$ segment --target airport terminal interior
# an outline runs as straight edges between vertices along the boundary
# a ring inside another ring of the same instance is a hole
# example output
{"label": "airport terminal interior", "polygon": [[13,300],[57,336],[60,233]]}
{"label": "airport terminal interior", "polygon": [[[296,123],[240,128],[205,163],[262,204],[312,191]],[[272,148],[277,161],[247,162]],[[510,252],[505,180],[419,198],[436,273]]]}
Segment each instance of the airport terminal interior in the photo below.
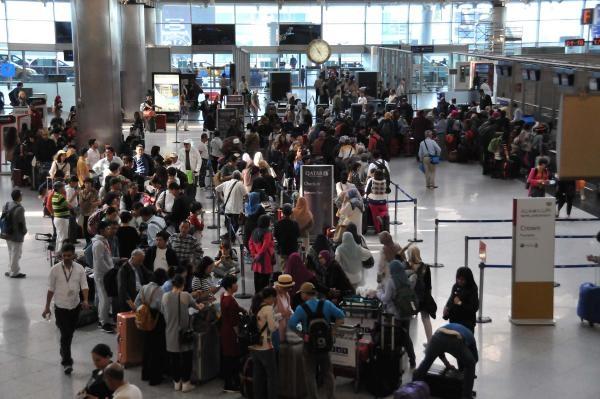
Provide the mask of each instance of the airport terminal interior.
{"label": "airport terminal interior", "polygon": [[[373,398],[505,399],[600,398],[600,126],[594,119],[600,107],[600,2],[587,0],[389,0],[5,0],[0,3],[0,269],[0,399],[67,398]],[[310,305],[315,294],[326,305],[322,315]],[[149,329],[140,322],[146,309],[156,325]],[[83,270],[68,265],[72,248]],[[74,271],[82,283],[69,281]],[[142,292],[154,298],[146,304]]]}

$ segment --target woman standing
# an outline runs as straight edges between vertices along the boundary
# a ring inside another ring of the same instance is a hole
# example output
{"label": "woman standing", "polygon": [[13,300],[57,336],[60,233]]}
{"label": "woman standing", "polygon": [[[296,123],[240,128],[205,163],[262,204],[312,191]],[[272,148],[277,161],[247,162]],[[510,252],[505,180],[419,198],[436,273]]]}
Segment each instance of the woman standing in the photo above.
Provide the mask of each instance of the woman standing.
{"label": "woman standing", "polygon": [[90,176],[89,168],[87,164],[87,149],[85,148],[81,150],[76,166],[77,177],[78,177],[80,187],[84,187],[85,180]]}
{"label": "woman standing", "polygon": [[196,388],[190,381],[192,369],[192,342],[182,342],[180,335],[181,332],[189,327],[189,319],[188,308],[194,308],[201,310],[205,307],[201,304],[196,304],[191,294],[184,291],[185,279],[180,273],[173,277],[172,282],[173,287],[171,291],[163,295],[161,306],[162,312],[165,318],[166,328],[166,347],[170,361],[171,373],[176,391],[188,392]]}
{"label": "woman standing", "polygon": [[245,246],[248,248],[248,243],[253,231],[256,227],[258,223],[258,219],[266,213],[261,203],[260,193],[256,192],[250,192],[248,195],[248,200],[245,206],[244,241]]}
{"label": "woman standing", "polygon": [[309,208],[307,199],[303,197],[299,197],[297,201],[296,205],[292,213],[292,220],[295,220],[298,224],[300,231],[300,237],[302,237],[304,249],[309,247],[309,234],[314,222],[313,215]]}
{"label": "woman standing", "polygon": [[179,100],[179,121],[177,122],[178,126],[181,122],[182,123],[184,128],[184,131],[188,131],[188,130],[189,108],[185,98],[185,95],[181,94]]}
{"label": "woman standing", "polygon": [[464,267],[459,267],[456,273],[456,283],[453,285],[451,293],[443,312],[443,317],[446,321],[448,318],[451,323],[458,323],[463,325],[473,331],[476,324],[476,313],[479,308],[478,288],[473,276],[471,269]]}
{"label": "woman standing", "polygon": [[306,282],[316,283],[316,279],[314,273],[308,270],[302,259],[302,258],[298,252],[291,253],[287,259],[284,272],[292,276],[294,282],[292,302],[292,308],[295,309],[302,301],[298,292],[302,284]]}
{"label": "woman standing", "polygon": [[380,251],[379,263],[378,268],[378,281],[382,281],[389,273],[389,263],[396,259],[396,256],[402,251],[402,247],[398,243],[394,242],[390,232],[384,231],[379,234],[379,241],[383,246]]}
{"label": "woman standing", "polygon": [[368,180],[365,192],[367,196],[368,203],[376,233],[379,233],[384,230],[388,230],[387,223],[383,222],[389,219],[387,200],[387,192],[388,188],[383,171],[380,169],[375,169],[373,173],[373,177]]}
{"label": "woman standing", "polygon": [[165,343],[165,320],[160,311],[163,294],[162,285],[167,281],[168,277],[166,271],[162,269],[158,269],[153,272],[150,283],[141,288],[135,300],[136,309],[143,304],[149,307],[153,315],[157,320],[156,326],[150,331],[144,331],[144,342],[142,370],[141,377],[143,381],[148,381],[151,386],[158,385],[162,382],[162,376],[166,370],[165,366],[167,359],[167,355]]}
{"label": "woman standing", "polygon": [[351,233],[345,231],[342,236],[342,242],[340,246],[338,246],[335,252],[335,259],[341,266],[348,277],[351,284],[355,288],[362,284],[364,279],[363,262],[367,260],[372,256],[369,250],[364,248],[356,243]]}
{"label": "woman standing", "polygon": [[81,213],[83,216],[83,232],[86,243],[90,242],[92,237],[88,230],[88,220],[91,215],[96,211],[100,203],[99,199],[98,192],[93,186],[93,180],[89,177],[84,180],[84,185],[83,189],[79,193],[79,201]]}
{"label": "woman standing", "polygon": [[222,359],[222,368],[225,392],[238,392],[240,388],[239,374],[241,353],[236,331],[239,327],[240,321],[240,313],[247,313],[244,309],[239,306],[234,296],[238,289],[237,276],[229,275],[222,280],[221,285],[225,291],[221,298],[221,319],[219,330]]}
{"label": "woman standing", "polygon": [[268,215],[261,215],[258,221],[258,225],[253,231],[249,241],[249,249],[253,259],[252,264],[252,269],[254,273],[254,278],[255,292],[259,292],[268,285],[273,270],[274,244],[273,237],[270,228],[270,219]]}
{"label": "woman standing", "polygon": [[273,308],[277,294],[275,289],[271,288],[265,288],[253,297],[252,301],[251,310],[252,314],[256,315],[258,328],[261,336],[261,343],[249,347],[253,363],[253,380],[254,398],[271,399],[276,399],[278,390],[277,387],[277,361],[273,347],[271,335],[278,327]]}
{"label": "woman standing", "polygon": [[50,168],[49,177],[53,180],[58,170],[61,171],[65,180],[68,181],[70,174],[70,164],[66,160],[66,152],[63,150],[59,150],[56,154]]}
{"label": "woman standing", "polygon": [[319,256],[320,252],[324,250],[329,252],[333,258],[333,252],[329,241],[324,234],[320,234],[316,236],[316,237],[314,242],[307,252],[307,265],[309,269],[314,273],[317,280],[320,284],[324,284],[324,271],[319,262]]}
{"label": "woman standing", "polygon": [[412,341],[409,334],[410,321],[412,317],[412,312],[407,311],[417,304],[410,303],[411,291],[410,284],[403,264],[399,260],[395,260],[390,263],[390,275],[378,286],[377,296],[383,304],[385,312],[394,315],[395,329],[395,341],[399,341],[400,345],[404,347],[409,358],[410,368],[416,368],[416,358]]}
{"label": "woman standing", "polygon": [[414,275],[414,289],[418,303],[418,309],[425,331],[427,342],[431,341],[432,329],[431,318],[436,319],[437,304],[431,294],[432,289],[431,282],[431,274],[429,266],[422,262],[419,248],[413,245],[409,251],[408,262],[410,269],[413,271],[412,280]]}
{"label": "woman standing", "polygon": [[341,266],[332,256],[331,251],[324,250],[319,253],[319,262],[324,271],[324,283],[317,286],[318,291],[325,295],[330,300],[337,304],[342,297],[352,295],[354,294],[355,290]]}
{"label": "woman standing", "polygon": [[351,223],[355,224],[359,235],[362,235],[362,224],[364,208],[364,203],[357,188],[353,188],[348,190],[344,196],[343,202],[341,207],[338,211],[337,214],[340,219],[337,225],[346,226]]}
{"label": "woman standing", "polygon": [[286,334],[287,330],[287,323],[293,312],[292,310],[290,294],[293,290],[295,283],[292,276],[288,274],[280,274],[277,280],[274,284],[274,287],[277,293],[274,310],[275,313],[281,315],[279,322],[278,330],[273,333],[273,338],[276,348],[278,347],[279,343],[287,342]]}
{"label": "woman standing", "polygon": [[527,181],[529,188],[528,193],[529,197],[544,197],[546,193],[546,187],[549,183],[549,173],[547,168],[548,164],[547,158],[540,158],[536,167],[531,169]]}

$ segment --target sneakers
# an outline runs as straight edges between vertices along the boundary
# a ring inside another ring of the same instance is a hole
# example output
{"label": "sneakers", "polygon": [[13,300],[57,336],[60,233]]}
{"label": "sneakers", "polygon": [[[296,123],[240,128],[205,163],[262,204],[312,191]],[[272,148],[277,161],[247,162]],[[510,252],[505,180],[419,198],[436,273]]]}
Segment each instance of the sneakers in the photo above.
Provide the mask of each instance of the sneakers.
{"label": "sneakers", "polygon": [[181,381],[177,381],[179,382],[174,382],[174,390],[177,391],[181,391],[182,387],[182,385]]}
{"label": "sneakers", "polygon": [[72,365],[65,365],[63,366],[64,370],[64,374],[67,375],[71,375],[73,369]]}
{"label": "sneakers", "polygon": [[189,381],[185,382],[183,382],[181,386],[181,391],[185,393],[185,392],[189,392],[195,389],[195,385],[194,385]]}
{"label": "sneakers", "polygon": [[21,279],[26,277],[26,274],[22,273],[18,273],[15,275],[13,275],[9,272],[5,272],[5,276],[8,277],[12,278]]}
{"label": "sneakers", "polygon": [[114,327],[111,325],[107,323],[107,324],[102,325],[101,330],[106,333],[113,334],[115,333]]}

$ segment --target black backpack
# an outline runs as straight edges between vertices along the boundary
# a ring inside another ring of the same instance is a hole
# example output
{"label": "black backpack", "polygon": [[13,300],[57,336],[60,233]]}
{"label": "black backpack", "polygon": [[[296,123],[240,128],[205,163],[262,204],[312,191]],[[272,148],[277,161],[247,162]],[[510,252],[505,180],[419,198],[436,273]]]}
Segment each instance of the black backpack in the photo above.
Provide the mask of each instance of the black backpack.
{"label": "black backpack", "polygon": [[241,347],[244,348],[255,345],[262,345],[262,335],[264,331],[268,328],[268,322],[266,322],[262,329],[259,330],[258,325],[257,315],[251,314],[240,314],[240,325],[238,337],[239,342]]}
{"label": "black backpack", "polygon": [[384,162],[382,161],[378,161],[374,163],[376,167],[383,172],[385,180],[386,180],[386,193],[390,194],[391,190],[390,186],[391,184],[391,180],[388,168],[386,167]]}
{"label": "black backpack", "polygon": [[331,327],[329,322],[325,317],[323,312],[324,304],[324,300],[319,300],[315,313],[312,312],[306,303],[300,304],[307,316],[307,329],[305,342],[306,342],[308,350],[313,353],[326,353],[332,350],[333,344],[333,339]]}

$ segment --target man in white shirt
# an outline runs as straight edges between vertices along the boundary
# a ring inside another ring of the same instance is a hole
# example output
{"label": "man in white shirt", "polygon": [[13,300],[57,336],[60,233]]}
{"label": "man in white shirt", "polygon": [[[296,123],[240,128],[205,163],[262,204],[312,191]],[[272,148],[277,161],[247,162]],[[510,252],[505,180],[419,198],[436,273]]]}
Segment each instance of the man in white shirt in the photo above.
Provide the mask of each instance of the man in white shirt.
{"label": "man in white shirt", "polygon": [[216,130],[213,134],[214,136],[210,144],[210,154],[212,162],[213,171],[218,171],[218,159],[223,157],[222,147],[223,143],[220,137],[220,133]]}
{"label": "man in white shirt", "polygon": [[357,103],[362,105],[363,112],[366,111],[367,103],[368,105],[368,100],[365,93],[365,89],[364,87],[359,89],[359,96],[357,102]]}
{"label": "man in white shirt", "polygon": [[[433,133],[430,129],[425,132],[425,139],[420,144],[418,155],[421,162],[423,163],[426,180],[426,188],[433,189],[439,187],[435,185],[435,170],[436,166],[439,161],[439,157],[441,153],[441,149],[435,140],[433,140]],[[438,158],[437,162],[432,161],[434,157]]]}
{"label": "man in white shirt", "polygon": [[[50,304],[54,298],[56,325],[60,332],[60,347],[61,363],[67,376],[73,372],[73,360],[71,356],[71,345],[74,333],[77,323],[80,309],[89,309],[88,296],[88,285],[84,267],[72,261],[75,259],[75,247],[71,244],[64,244],[61,250],[63,261],[58,263],[51,268],[48,281],[48,288],[45,308],[42,315],[43,318],[49,318],[51,314]],[[80,301],[80,291],[83,297],[83,302]]]}
{"label": "man in white shirt", "polygon": [[199,185],[202,190],[206,185],[206,172],[209,160],[210,160],[210,155],[208,151],[208,145],[207,147],[208,140],[208,136],[205,132],[201,136],[201,141],[198,145],[197,149],[200,155],[202,163],[200,168],[199,177]]}
{"label": "man in white shirt", "polygon": [[183,170],[188,178],[188,183],[185,187],[185,195],[191,199],[195,199],[196,195],[196,179],[199,174],[202,163],[202,160],[199,151],[192,146],[192,139],[187,139],[183,141],[184,148],[180,149],[178,156],[181,161]]}
{"label": "man in white shirt", "polygon": [[98,146],[99,146],[96,140],[96,139],[91,138],[93,139],[88,140],[89,148],[87,152],[87,157],[86,162],[88,166],[88,169],[91,171],[94,165],[101,159],[101,155],[99,151],[98,150]]}
{"label": "man in white shirt", "polygon": [[110,173],[109,167],[112,162],[119,164],[119,166],[123,166],[123,162],[119,157],[115,155],[115,151],[113,147],[107,146],[105,150],[105,157],[101,159],[93,165],[92,170],[96,175],[101,177],[101,183],[104,184],[105,177]]}
{"label": "man in white shirt", "polygon": [[169,185],[168,190],[163,191],[158,197],[156,202],[157,210],[163,214],[167,215],[171,213],[176,196],[179,194],[179,185],[175,182],[171,182]]}
{"label": "man in white shirt", "polygon": [[221,238],[229,238],[232,245],[235,241],[236,237],[235,235],[239,227],[239,215],[243,213],[244,197],[247,193],[242,181],[241,173],[237,170],[233,172],[231,179],[215,187],[215,191],[221,196],[221,201],[225,204],[224,208],[226,219],[226,224],[228,228],[228,233],[224,234]]}
{"label": "man in white shirt", "polygon": [[484,79],[482,83],[480,85],[480,90],[483,90],[486,96],[487,95],[492,96],[492,90],[486,79]]}
{"label": "man in white shirt", "polygon": [[155,215],[155,210],[153,206],[148,206],[140,209],[140,215],[144,223],[146,223],[147,227],[146,233],[148,245],[150,247],[155,245],[155,239],[158,232],[163,230],[166,228],[166,224],[165,220],[161,217]]}
{"label": "man in white shirt", "polygon": [[127,382],[125,379],[123,366],[117,363],[112,363],[105,368],[103,373],[105,382],[109,390],[113,392],[112,399],[143,399],[141,390],[136,386]]}

